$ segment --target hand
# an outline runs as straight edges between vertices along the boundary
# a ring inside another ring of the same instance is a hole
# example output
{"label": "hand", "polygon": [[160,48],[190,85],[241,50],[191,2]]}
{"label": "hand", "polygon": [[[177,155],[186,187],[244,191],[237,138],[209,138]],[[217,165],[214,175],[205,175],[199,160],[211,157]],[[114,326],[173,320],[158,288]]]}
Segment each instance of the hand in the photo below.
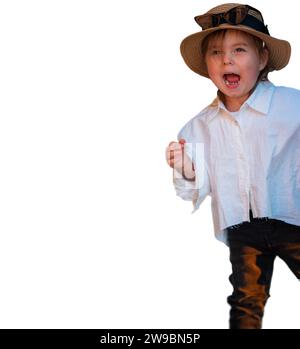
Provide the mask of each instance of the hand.
{"label": "hand", "polygon": [[184,150],[184,145],[186,141],[184,139],[180,139],[179,142],[173,142],[175,141],[170,142],[167,148],[166,149],[166,159],[169,166],[174,169],[178,171],[185,179],[189,180],[193,180],[195,179],[195,175],[194,168],[193,164],[189,158],[186,154]]}

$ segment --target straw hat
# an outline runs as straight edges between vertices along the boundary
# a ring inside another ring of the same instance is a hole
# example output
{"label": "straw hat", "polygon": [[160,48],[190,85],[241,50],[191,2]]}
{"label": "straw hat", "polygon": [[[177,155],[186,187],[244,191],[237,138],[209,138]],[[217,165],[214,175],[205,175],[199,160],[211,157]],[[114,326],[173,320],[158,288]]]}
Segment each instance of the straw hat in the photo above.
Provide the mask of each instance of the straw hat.
{"label": "straw hat", "polygon": [[[289,61],[291,53],[291,47],[288,41],[277,39],[271,36],[270,35],[267,28],[264,23],[263,17],[259,11],[247,5],[235,3],[226,3],[213,8],[204,14],[194,18],[199,25],[204,21],[211,21],[211,17],[216,17],[218,25],[208,28],[205,28],[201,31],[188,36],[181,43],[180,48],[181,54],[185,62],[191,70],[205,77],[209,77],[207,71],[205,62],[202,55],[202,42],[208,35],[214,32],[225,29],[233,29],[242,31],[250,34],[263,40],[269,52],[269,62],[268,60],[269,71],[279,70],[285,67]],[[235,11],[238,6],[249,8],[245,19],[238,24],[231,24],[226,21],[226,13],[229,17],[228,11]]]}

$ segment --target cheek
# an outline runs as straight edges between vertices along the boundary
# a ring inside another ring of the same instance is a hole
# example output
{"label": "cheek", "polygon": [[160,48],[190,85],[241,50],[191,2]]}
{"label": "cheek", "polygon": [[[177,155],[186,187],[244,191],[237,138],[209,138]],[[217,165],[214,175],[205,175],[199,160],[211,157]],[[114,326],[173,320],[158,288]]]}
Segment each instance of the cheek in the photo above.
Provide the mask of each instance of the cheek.
{"label": "cheek", "polygon": [[248,76],[250,78],[256,79],[258,76],[260,72],[260,63],[257,57],[255,56],[251,59],[244,63],[244,67],[243,69],[244,71]]}
{"label": "cheek", "polygon": [[260,72],[259,67],[260,66],[249,66],[249,68],[247,70],[249,79],[254,80],[256,80],[259,75]]}
{"label": "cheek", "polygon": [[213,79],[218,77],[218,63],[217,61],[212,59],[208,59],[207,61],[206,59],[206,65],[209,76]]}

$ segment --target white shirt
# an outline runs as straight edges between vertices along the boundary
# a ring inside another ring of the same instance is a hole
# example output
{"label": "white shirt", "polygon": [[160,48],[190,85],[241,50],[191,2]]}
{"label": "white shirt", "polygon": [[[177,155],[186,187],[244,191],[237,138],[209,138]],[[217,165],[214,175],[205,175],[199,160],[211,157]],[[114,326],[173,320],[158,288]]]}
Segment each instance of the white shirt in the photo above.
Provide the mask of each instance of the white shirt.
{"label": "white shirt", "polygon": [[231,115],[218,97],[208,106],[186,124],[178,134],[178,139],[183,138],[188,142],[185,149],[187,154],[194,162],[196,177],[196,182],[184,180],[175,170],[173,180],[176,192],[182,199],[192,201],[194,208],[193,213],[197,210],[206,196],[210,195],[215,237],[227,244],[227,227],[249,221],[249,208],[253,213],[253,217],[267,217],[284,221],[288,223],[300,226],[300,91],[291,88],[274,86],[271,82],[260,82],[254,91],[241,107],[238,113]]}

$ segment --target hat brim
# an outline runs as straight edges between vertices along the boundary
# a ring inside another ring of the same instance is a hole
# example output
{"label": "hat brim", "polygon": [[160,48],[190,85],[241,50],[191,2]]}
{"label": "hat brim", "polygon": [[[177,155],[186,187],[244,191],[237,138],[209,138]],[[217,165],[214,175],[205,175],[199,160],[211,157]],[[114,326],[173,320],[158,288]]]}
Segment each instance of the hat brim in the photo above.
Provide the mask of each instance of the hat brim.
{"label": "hat brim", "polygon": [[181,42],[180,49],[183,59],[190,69],[202,76],[209,78],[205,62],[202,53],[202,42],[208,35],[219,30],[230,29],[239,30],[250,34],[263,40],[265,43],[269,52],[269,62],[268,60],[269,71],[278,70],[282,69],[288,64],[291,54],[291,47],[288,41],[278,39],[265,34],[243,25],[239,25],[221,24],[223,25],[201,31],[188,36]]}

